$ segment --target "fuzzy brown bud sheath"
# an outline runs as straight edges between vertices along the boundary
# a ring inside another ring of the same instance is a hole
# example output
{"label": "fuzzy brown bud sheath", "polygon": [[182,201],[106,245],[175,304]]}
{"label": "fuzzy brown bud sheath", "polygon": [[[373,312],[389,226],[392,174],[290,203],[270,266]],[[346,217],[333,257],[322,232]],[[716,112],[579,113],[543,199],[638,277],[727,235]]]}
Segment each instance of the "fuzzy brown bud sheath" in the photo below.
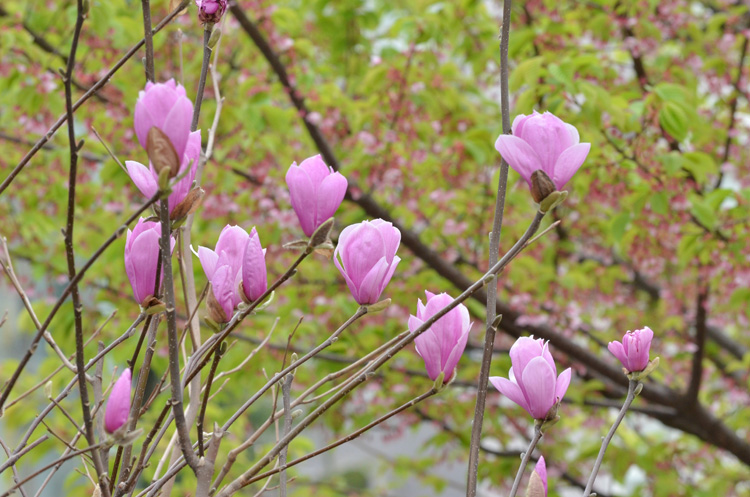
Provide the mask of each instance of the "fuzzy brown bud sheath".
{"label": "fuzzy brown bud sheath", "polygon": [[531,176],[531,193],[535,202],[540,203],[551,194],[556,191],[555,185],[546,173],[541,170],[535,170]]}
{"label": "fuzzy brown bud sheath", "polygon": [[168,136],[161,130],[154,126],[148,131],[147,138],[147,145],[146,147],[149,158],[155,170],[159,173],[166,168],[169,172],[169,177],[172,178],[178,174],[180,166],[180,160],[174,147]]}

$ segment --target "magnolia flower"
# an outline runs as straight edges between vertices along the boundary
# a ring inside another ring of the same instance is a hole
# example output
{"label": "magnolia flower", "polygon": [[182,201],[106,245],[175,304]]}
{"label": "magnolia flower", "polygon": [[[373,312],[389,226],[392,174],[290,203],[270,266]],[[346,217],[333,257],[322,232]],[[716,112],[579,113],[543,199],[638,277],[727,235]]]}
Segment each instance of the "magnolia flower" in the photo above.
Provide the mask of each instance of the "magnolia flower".
{"label": "magnolia flower", "polygon": [[244,293],[247,299],[252,302],[260,297],[267,289],[267,273],[265,261],[265,255],[266,249],[262,248],[256,229],[254,227],[251,232],[245,248],[242,265],[242,284]]}
{"label": "magnolia flower", "polygon": [[568,388],[571,377],[571,368],[567,369],[557,376],[556,366],[548,347],[548,343],[541,339],[535,339],[527,337],[520,337],[510,349],[510,355],[512,366],[508,379],[500,377],[489,377],[490,382],[504,395],[527,411],[534,419],[545,420],[553,406],[563,398]]}
{"label": "magnolia flower", "polygon": [[[161,235],[161,227],[160,223],[144,221],[141,217],[133,230],[128,229],[126,239],[124,256],[125,270],[131,285],[135,299],[139,304],[144,305],[148,298],[154,295],[159,257],[159,243]],[[175,239],[171,238],[171,251],[174,247]]]}
{"label": "magnolia flower", "polygon": [[[448,382],[452,377],[456,366],[466,346],[471,325],[468,309],[463,304],[459,304],[435,322],[424,332],[415,338],[416,352],[423,358],[428,375],[434,381],[443,373],[444,382]],[[414,332],[427,320],[454,300],[446,292],[436,295],[426,290],[426,306],[419,298],[417,306],[417,315],[409,317],[408,326],[410,331]]]}
{"label": "magnolia flower", "polygon": [[509,165],[525,179],[531,189],[532,185],[532,174],[538,170],[544,171],[558,190],[562,189],[584,162],[590,150],[590,143],[580,143],[579,133],[575,127],[564,122],[549,112],[542,114],[535,112],[531,115],[518,115],[514,120],[512,126],[512,135],[500,134],[494,146]]}
{"label": "magnolia flower", "polygon": [[134,121],[136,134],[141,146],[146,150],[148,133],[151,127],[157,127],[168,137],[179,159],[184,156],[188,142],[193,111],[193,104],[186,96],[185,88],[171,79],[165,83],[147,83],[144,90],[139,93],[139,97],[136,103]]}
{"label": "magnolia flower", "polygon": [[127,422],[131,405],[131,370],[127,367],[113,386],[109,396],[105,411],[105,430],[110,434],[116,431]]}
{"label": "magnolia flower", "polygon": [[286,180],[290,193],[292,206],[296,213],[304,233],[309,237],[325,221],[332,217],[343,200],[347,189],[348,183],[345,177],[326,165],[319,154],[305,160],[298,166],[295,162],[291,165],[286,175]]}
{"label": "magnolia flower", "polygon": [[609,351],[621,362],[624,368],[630,372],[640,372],[648,367],[650,348],[653,337],[653,332],[649,327],[645,327],[634,331],[627,331],[623,337],[622,342],[615,341],[609,342],[608,347]]}
{"label": "magnolia flower", "polygon": [[344,277],[349,288],[355,300],[362,305],[372,304],[378,302],[380,296],[393,275],[400,259],[396,254],[400,241],[401,236],[400,231],[391,224],[379,218],[370,222],[366,221],[346,227],[339,236],[339,241],[334,253],[334,263]]}
{"label": "magnolia flower", "polygon": [[531,475],[527,489],[526,496],[529,497],[547,497],[548,493],[547,479],[546,464],[543,456],[540,457]]}
{"label": "magnolia flower", "polygon": [[224,14],[228,4],[228,0],[194,0],[199,10],[198,17],[202,23],[209,23],[213,24],[218,22]]}
{"label": "magnolia flower", "polygon": [[251,236],[239,226],[226,225],[220,234],[215,251],[204,247],[200,246],[197,253],[206,276],[211,284],[211,292],[208,298],[209,315],[215,322],[222,323],[230,321],[235,308],[242,300],[239,291],[239,285],[242,279],[243,258],[245,257],[246,246]]}
{"label": "magnolia flower", "polygon": [[[170,214],[188,195],[196,175],[196,170],[201,151],[201,135],[200,131],[190,133],[186,146],[178,174],[181,179],[172,185],[172,192],[169,196],[168,201]],[[148,168],[136,161],[126,161],[125,165],[129,175],[136,186],[145,197],[150,198],[158,191],[158,173],[150,162]]]}

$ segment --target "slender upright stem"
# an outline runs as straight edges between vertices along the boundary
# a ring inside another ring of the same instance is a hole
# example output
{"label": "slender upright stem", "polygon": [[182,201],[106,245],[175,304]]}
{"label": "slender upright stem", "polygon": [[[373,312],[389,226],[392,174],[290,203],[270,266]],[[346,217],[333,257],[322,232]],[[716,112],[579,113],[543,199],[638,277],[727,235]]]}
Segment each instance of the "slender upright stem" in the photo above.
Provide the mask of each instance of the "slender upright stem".
{"label": "slender upright stem", "polygon": [[[83,0],[77,0],[77,15],[73,38],[64,79],[66,108],[70,154],[70,167],[68,187],[67,221],[64,232],[66,254],[69,279],[72,283],[76,276],[75,257],[73,240],[76,198],[76,192],[78,152],[82,144],[76,142],[73,114],[72,85],[72,80],[79,40],[84,20]],[[90,407],[89,395],[85,370],[84,343],[82,317],[82,305],[77,283],[71,287],[74,314],[76,353],[75,357],[80,396],[80,400],[85,429],[85,436],[92,452],[92,457],[100,486],[105,497],[110,497],[109,489],[106,483],[107,476],[96,441]]]}
{"label": "slender upright stem", "polygon": [[198,89],[195,100],[194,109],[191,126],[191,131],[195,131],[197,128],[205,87],[210,61],[211,54],[212,50],[209,46],[209,42],[211,35],[213,24],[206,24],[204,31],[204,40],[203,59]]}
{"label": "slender upright stem", "polygon": [[150,4],[150,0],[141,0],[142,5],[144,29],[145,57],[145,75],[148,82],[155,82],[154,56],[152,28]]}
{"label": "slender upright stem", "polygon": [[[292,424],[291,397],[291,386],[294,376],[290,373],[282,384],[282,396],[284,412],[284,421],[283,425],[282,436],[286,436],[291,428]],[[287,479],[286,470],[281,470],[279,477],[279,497],[287,497]],[[278,462],[280,467],[287,467],[288,444],[282,450],[279,456]]]}
{"label": "slender upright stem", "polygon": [[169,217],[168,199],[162,198],[160,209],[161,232],[160,245],[162,256],[164,295],[166,310],[169,358],[169,365],[171,392],[171,403],[178,435],[178,439],[183,455],[191,469],[196,472],[198,458],[192,448],[189,436],[189,430],[186,422],[182,396],[182,382],[180,376],[179,353],[179,340],[177,332],[174,285],[172,270],[171,251],[171,223]]}
{"label": "slender upright stem", "polygon": [[588,497],[591,492],[607,448],[613,437],[619,425],[623,419],[628,409],[635,397],[635,391],[638,384],[638,380],[630,380],[629,383],[627,397],[614,423],[610,429],[607,435],[604,439],[585,489],[583,493],[583,497]]}
{"label": "slender upright stem", "polygon": [[[475,497],[476,493],[479,459],[480,444],[490,368],[493,354],[496,329],[494,324],[496,316],[497,283],[495,279],[488,285],[486,307],[486,333],[477,391],[475,410],[472,427],[467,480],[467,497]],[[508,73],[508,51],[511,11],[511,0],[504,0],[503,7],[503,21],[500,47],[501,55],[501,106],[503,126],[503,133],[510,133]],[[508,173],[508,163],[503,159],[501,163],[500,174],[496,198],[493,226],[490,236],[489,261],[490,268],[498,261],[500,237],[503,219]]]}
{"label": "slender upright stem", "polygon": [[537,419],[534,434],[525,453],[524,454],[518,471],[515,478],[509,497],[515,497],[527,465],[537,444],[541,438],[543,434],[541,430],[541,423]]}
{"label": "slender upright stem", "polygon": [[211,367],[204,389],[204,394],[197,422],[197,432],[199,456],[204,457],[203,436],[204,420],[208,402],[210,395],[211,388],[218,365],[221,358],[221,349],[217,349],[214,353]]}

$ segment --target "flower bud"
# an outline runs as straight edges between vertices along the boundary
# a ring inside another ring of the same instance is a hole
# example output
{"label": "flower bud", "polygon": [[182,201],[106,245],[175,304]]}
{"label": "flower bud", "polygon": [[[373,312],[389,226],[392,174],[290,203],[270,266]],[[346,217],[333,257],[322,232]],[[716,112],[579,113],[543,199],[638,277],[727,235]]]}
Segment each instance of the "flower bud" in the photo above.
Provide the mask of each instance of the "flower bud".
{"label": "flower bud", "polygon": [[530,478],[526,493],[526,497],[547,497],[548,492],[547,479],[546,464],[543,456],[541,455]]}
{"label": "flower bud", "polygon": [[120,428],[127,422],[131,405],[131,370],[127,367],[112,388],[106,407],[105,414],[105,429],[108,433],[112,434]]}
{"label": "flower bud", "polygon": [[501,377],[489,377],[490,382],[504,395],[527,411],[534,419],[543,421],[555,419],[557,411],[557,404],[562,400],[569,386],[571,377],[571,368],[567,369],[557,376],[556,364],[548,348],[548,343],[541,339],[535,339],[528,337],[520,337],[510,349],[511,366],[512,372],[509,379]]}
{"label": "flower bud", "polygon": [[348,183],[345,177],[326,165],[319,154],[305,160],[298,166],[296,162],[291,165],[286,175],[286,180],[290,193],[292,206],[296,213],[305,235],[310,237],[317,228],[334,215],[346,194]]}
{"label": "flower bud", "polygon": [[628,331],[623,337],[622,342],[615,341],[609,342],[608,347],[609,351],[620,361],[625,369],[629,372],[639,372],[645,370],[649,364],[649,360],[650,348],[653,337],[653,332],[649,327],[645,327],[634,331]]}
{"label": "flower bud", "polygon": [[590,143],[580,143],[579,133],[575,127],[564,122],[549,112],[540,114],[535,111],[530,115],[518,115],[514,120],[512,126],[512,135],[500,134],[494,146],[512,168],[527,182],[536,201],[538,197],[545,199],[544,190],[536,191],[531,179],[535,171],[543,171],[554,185],[553,191],[562,189],[584,162],[590,150]]}
{"label": "flower bud", "polygon": [[201,22],[207,24],[214,24],[218,22],[225,12],[228,4],[228,0],[196,0],[196,4],[198,8],[198,17]]}
{"label": "flower bud", "polygon": [[[465,305],[459,304],[435,322],[425,331],[415,338],[416,352],[423,358],[428,375],[433,381],[443,375],[443,382],[451,381],[455,368],[463,353],[467,343],[469,333],[472,325],[468,310]],[[429,319],[453,301],[452,297],[445,293],[436,295],[426,290],[426,305],[422,303],[421,299],[418,300],[416,316],[412,315],[408,321],[408,329],[413,333]]]}
{"label": "flower bud", "polygon": [[334,263],[344,277],[353,296],[360,305],[374,304],[378,301],[385,287],[391,279],[400,260],[395,254],[400,243],[401,236],[400,231],[391,224],[379,218],[370,222],[366,221],[349,226],[342,231],[334,255]]}

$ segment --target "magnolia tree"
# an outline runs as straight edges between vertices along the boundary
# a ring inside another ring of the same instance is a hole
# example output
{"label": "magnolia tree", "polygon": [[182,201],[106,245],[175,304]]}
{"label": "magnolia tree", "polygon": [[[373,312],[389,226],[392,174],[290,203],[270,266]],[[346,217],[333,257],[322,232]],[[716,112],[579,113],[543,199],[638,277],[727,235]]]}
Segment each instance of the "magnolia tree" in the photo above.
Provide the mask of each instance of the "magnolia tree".
{"label": "magnolia tree", "polygon": [[[3,92],[0,96],[3,153],[0,258],[8,293],[1,325],[8,355],[0,366],[0,441],[6,457],[0,464],[0,496],[54,494],[55,476],[67,471],[65,492],[74,495],[383,495],[332,466],[313,479],[293,468],[375,430],[398,438],[424,423],[436,434],[408,458],[392,451],[382,456],[393,487],[403,478],[417,479],[424,495],[748,495],[748,322],[747,183],[746,63],[749,7],[731,2],[502,2],[502,11],[478,2],[311,2],[141,1],[141,6],[75,0],[52,8],[10,1],[1,6]],[[460,466],[465,478],[447,491],[441,465]],[[331,442],[313,443],[309,433],[322,424]]]}

